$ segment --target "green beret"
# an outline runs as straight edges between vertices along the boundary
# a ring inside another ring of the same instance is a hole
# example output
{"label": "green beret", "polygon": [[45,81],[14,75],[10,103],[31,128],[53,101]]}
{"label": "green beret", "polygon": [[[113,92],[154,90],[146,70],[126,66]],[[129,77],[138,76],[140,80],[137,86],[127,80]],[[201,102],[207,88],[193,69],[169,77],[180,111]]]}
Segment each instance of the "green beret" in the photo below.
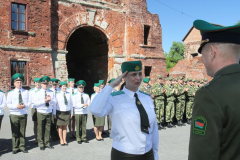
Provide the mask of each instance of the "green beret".
{"label": "green beret", "polygon": [[42,78],[34,78],[34,82],[40,82],[38,81]]}
{"label": "green beret", "polygon": [[110,83],[116,79],[114,78],[113,78],[106,83]]}
{"label": "green beret", "polygon": [[170,79],[167,77],[163,80],[168,81]]}
{"label": "green beret", "polygon": [[104,83],[104,80],[99,80],[99,83],[102,84]]}
{"label": "green beret", "polygon": [[140,61],[125,61],[127,62],[123,62],[121,66],[122,73],[126,72],[126,71],[130,72],[137,71],[141,71],[142,69],[142,62]]}
{"label": "green beret", "polygon": [[43,76],[40,80],[41,83],[46,83],[50,82],[51,79],[47,76]]}
{"label": "green beret", "polygon": [[67,87],[67,82],[65,81],[61,81],[60,84],[60,86],[66,85]]}
{"label": "green beret", "polygon": [[183,79],[183,82],[187,82],[187,79]]}
{"label": "green beret", "polygon": [[158,79],[162,79],[162,75],[158,75],[157,77]]}
{"label": "green beret", "polygon": [[202,37],[201,45],[200,46],[198,50],[199,53],[201,53],[203,46],[208,43],[227,43],[240,44],[240,24],[231,26],[217,26],[208,22],[201,20],[195,20],[193,24],[196,29],[200,30]]}
{"label": "green beret", "polygon": [[55,78],[52,78],[51,80],[52,84],[58,84],[60,80]]}
{"label": "green beret", "polygon": [[173,79],[173,77],[169,77],[168,80],[172,81]]}
{"label": "green beret", "polygon": [[144,83],[148,83],[149,82],[149,78],[144,78],[143,81]]}
{"label": "green beret", "polygon": [[79,80],[76,84],[77,86],[84,87],[86,86],[86,82],[83,80]]}
{"label": "green beret", "polygon": [[187,81],[192,81],[192,78],[187,78]]}
{"label": "green beret", "polygon": [[195,82],[197,80],[193,79],[192,78],[192,82]]}
{"label": "green beret", "polygon": [[178,78],[174,78],[173,81],[178,81]]}
{"label": "green beret", "polygon": [[11,78],[11,82],[14,83],[16,81],[20,81],[24,82],[24,79],[23,75],[19,73],[15,73]]}
{"label": "green beret", "polygon": [[72,82],[70,81],[75,82],[75,78],[70,78],[69,77],[68,82]]}
{"label": "green beret", "polygon": [[183,78],[184,77],[180,76],[179,75],[178,80],[183,80]]}
{"label": "green beret", "polygon": [[94,83],[94,87],[100,87],[101,84],[99,83]]}

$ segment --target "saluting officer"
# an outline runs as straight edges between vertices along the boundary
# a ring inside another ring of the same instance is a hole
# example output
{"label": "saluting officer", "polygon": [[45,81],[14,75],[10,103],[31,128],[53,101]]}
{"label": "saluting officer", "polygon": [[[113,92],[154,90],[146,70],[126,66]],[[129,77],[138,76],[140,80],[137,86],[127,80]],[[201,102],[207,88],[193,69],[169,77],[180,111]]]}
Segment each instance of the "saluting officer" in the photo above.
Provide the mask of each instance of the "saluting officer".
{"label": "saluting officer", "polygon": [[[0,128],[1,130],[1,126],[2,120],[4,116],[4,107],[5,109],[7,102],[6,104],[6,99],[5,92],[4,92],[0,90]],[[1,142],[0,145],[1,147]]]}
{"label": "saluting officer", "polygon": [[33,127],[35,138],[35,144],[39,143],[38,142],[37,135],[37,125],[38,127],[37,120],[37,112],[36,108],[34,104],[34,99],[35,93],[39,88],[40,90],[40,84],[39,82],[40,78],[34,78],[34,83],[35,87],[31,89],[30,88],[29,95],[29,99],[28,101],[29,105],[32,105],[31,113],[32,115],[32,120],[34,123],[34,127]]}
{"label": "saluting officer", "polygon": [[66,141],[67,129],[67,125],[69,125],[70,117],[72,118],[73,114],[72,97],[72,93],[67,92],[66,90],[67,86],[67,82],[63,81],[60,82],[60,87],[61,91],[57,92],[55,96],[56,96],[56,104],[54,109],[53,110],[53,114],[55,119],[57,119],[58,133],[59,133],[60,141],[61,146],[68,146],[68,144]]}
{"label": "saluting officer", "polygon": [[[73,109],[73,115],[71,119],[70,118],[70,122],[68,126],[69,130],[69,136],[71,139],[76,138],[75,133],[75,112]],[[73,96],[73,94],[78,92],[77,88],[73,87],[75,86],[75,79],[73,78],[69,78],[68,81],[68,87],[66,91],[72,94]]]}
{"label": "saluting officer", "polygon": [[[52,141],[59,140],[59,138],[58,129],[56,123],[57,120],[54,118],[53,113],[52,115],[51,126],[51,130],[50,134],[51,132],[51,137]],[[50,87],[49,90],[53,91],[54,95],[55,97],[56,95],[56,93],[62,90],[58,87],[60,80],[55,78],[53,78],[51,79],[52,85],[51,89]]]}
{"label": "saluting officer", "polygon": [[82,142],[87,143],[89,143],[87,139],[87,132],[86,128],[88,113],[88,106],[90,106],[91,101],[89,95],[85,93],[84,92],[84,87],[86,86],[86,82],[84,80],[80,80],[76,83],[78,91],[78,92],[74,94],[73,93],[72,99],[73,103],[73,107],[75,111],[76,127],[76,137],[78,144],[81,144]]}
{"label": "saluting officer", "polygon": [[8,92],[7,101],[7,107],[9,108],[10,114],[10,118],[12,133],[12,153],[15,154],[20,150],[24,153],[28,153],[28,152],[25,147],[25,134],[27,122],[27,110],[29,106],[28,102],[29,94],[27,90],[22,89],[22,82],[24,82],[24,78],[22,74],[18,73],[17,73],[12,76],[11,81],[14,85],[15,87],[16,88]]}
{"label": "saluting officer", "polygon": [[48,76],[44,76],[40,79],[41,85],[41,89],[37,90],[35,93],[35,103],[34,103],[37,109],[37,113],[38,131],[38,144],[40,148],[40,150],[45,150],[45,148],[53,149],[55,147],[52,147],[49,140],[50,138],[50,134],[52,115],[52,111],[55,106],[56,100],[53,91],[52,91],[46,88],[48,88],[48,83],[50,82],[50,78]]}

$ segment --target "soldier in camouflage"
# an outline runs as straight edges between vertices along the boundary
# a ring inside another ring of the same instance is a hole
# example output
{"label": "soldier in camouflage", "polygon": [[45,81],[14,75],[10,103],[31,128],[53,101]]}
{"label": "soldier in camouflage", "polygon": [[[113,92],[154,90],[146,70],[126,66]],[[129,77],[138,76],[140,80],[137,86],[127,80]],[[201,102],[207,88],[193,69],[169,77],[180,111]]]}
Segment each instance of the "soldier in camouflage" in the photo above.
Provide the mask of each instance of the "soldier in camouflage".
{"label": "soldier in camouflage", "polygon": [[192,79],[190,78],[188,78],[188,85],[185,87],[189,89],[188,90],[186,93],[187,97],[186,108],[186,112],[187,124],[191,124],[192,112],[194,98],[195,94],[195,90],[192,83]]}
{"label": "soldier in camouflage", "polygon": [[145,77],[143,80],[143,84],[140,88],[140,91],[144,92],[150,95],[152,95],[152,97],[153,99],[154,97],[152,93],[152,90],[150,84],[149,85],[150,78],[146,77],[148,78]]}
{"label": "soldier in camouflage", "polygon": [[166,90],[164,88],[164,81],[162,75],[158,75],[157,78],[157,82],[153,87],[152,91],[154,95],[154,100],[156,116],[158,125],[158,129],[160,130],[162,129],[166,129],[164,126],[163,128],[162,121],[164,117],[165,101],[165,92]]}

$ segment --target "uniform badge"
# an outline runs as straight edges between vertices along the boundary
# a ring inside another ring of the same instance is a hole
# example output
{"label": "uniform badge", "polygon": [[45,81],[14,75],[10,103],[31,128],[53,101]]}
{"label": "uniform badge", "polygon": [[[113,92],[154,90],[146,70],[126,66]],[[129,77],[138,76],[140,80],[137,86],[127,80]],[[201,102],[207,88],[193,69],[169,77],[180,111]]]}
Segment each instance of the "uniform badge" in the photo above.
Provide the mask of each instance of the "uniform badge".
{"label": "uniform badge", "polygon": [[139,66],[136,66],[135,69],[137,71],[140,69]]}
{"label": "uniform badge", "polygon": [[139,105],[141,105],[141,102],[139,101],[136,103]]}
{"label": "uniform badge", "polygon": [[206,132],[207,124],[207,120],[202,116],[196,116],[193,121],[193,133],[199,135],[204,136]]}

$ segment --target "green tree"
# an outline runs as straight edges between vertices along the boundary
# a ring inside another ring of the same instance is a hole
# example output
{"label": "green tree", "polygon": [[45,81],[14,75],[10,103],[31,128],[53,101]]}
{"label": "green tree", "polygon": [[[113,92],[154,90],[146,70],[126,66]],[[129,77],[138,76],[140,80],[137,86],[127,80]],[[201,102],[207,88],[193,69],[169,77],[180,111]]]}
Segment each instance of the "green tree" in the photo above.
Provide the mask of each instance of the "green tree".
{"label": "green tree", "polygon": [[184,59],[184,52],[185,48],[183,43],[181,42],[176,42],[174,40],[170,49],[169,53],[164,53],[164,55],[166,59],[166,63],[167,71],[168,71],[175,66],[176,63],[180,60]]}
{"label": "green tree", "polygon": [[240,20],[238,20],[238,22],[234,25],[239,25],[240,24]]}

